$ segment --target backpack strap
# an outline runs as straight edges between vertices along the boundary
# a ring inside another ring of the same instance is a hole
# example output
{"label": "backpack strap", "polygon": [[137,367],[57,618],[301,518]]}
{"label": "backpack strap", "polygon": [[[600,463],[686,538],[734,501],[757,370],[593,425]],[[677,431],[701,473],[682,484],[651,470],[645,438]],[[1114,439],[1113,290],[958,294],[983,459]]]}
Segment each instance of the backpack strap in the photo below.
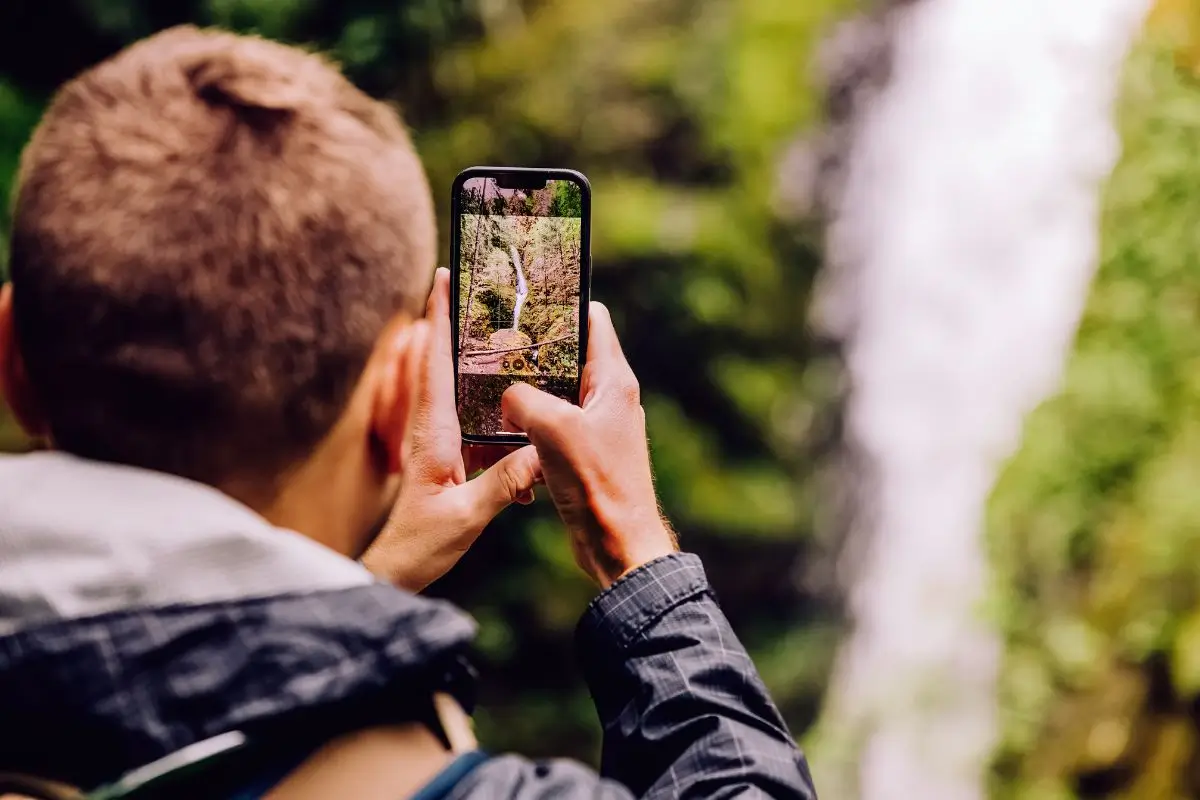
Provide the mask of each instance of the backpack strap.
{"label": "backpack strap", "polygon": [[[277,743],[254,741],[239,731],[232,731],[196,743],[128,773],[112,784],[100,788],[86,795],[77,788],[31,776],[0,772],[0,799],[10,795],[29,800],[140,800],[159,797],[204,796],[213,796],[199,788],[232,783],[231,796],[242,799],[261,797],[309,758],[320,742]],[[456,758],[414,797],[423,800],[434,800],[441,797],[488,757],[479,750],[471,720],[452,694],[439,692],[432,695],[430,713],[424,723]]]}
{"label": "backpack strap", "polygon": [[[250,800],[262,797],[308,760],[324,742],[302,737],[292,742],[274,742],[251,738],[238,731],[233,731],[197,743],[128,773],[116,782],[86,795],[25,795],[38,800],[149,800],[153,798],[212,797],[219,796],[236,800]],[[457,756],[414,796],[414,800],[437,800],[489,757],[479,750],[470,718],[452,694],[439,692],[431,695],[428,716],[420,721],[439,738],[445,749]]]}
{"label": "backpack strap", "polygon": [[412,797],[407,800],[442,800],[477,768],[491,758],[486,752],[479,750],[473,750],[460,755]]}
{"label": "backpack strap", "polygon": [[251,744],[245,735],[238,731],[232,731],[196,743],[127,773],[114,783],[97,789],[80,800],[116,800],[120,798],[134,798],[163,796],[182,783],[205,782],[237,768],[253,755]]}
{"label": "backpack strap", "polygon": [[451,752],[459,755],[478,750],[478,743],[474,733],[472,721],[454,696],[446,692],[436,692],[431,696],[436,725],[441,731],[434,731],[439,733],[444,743]]}

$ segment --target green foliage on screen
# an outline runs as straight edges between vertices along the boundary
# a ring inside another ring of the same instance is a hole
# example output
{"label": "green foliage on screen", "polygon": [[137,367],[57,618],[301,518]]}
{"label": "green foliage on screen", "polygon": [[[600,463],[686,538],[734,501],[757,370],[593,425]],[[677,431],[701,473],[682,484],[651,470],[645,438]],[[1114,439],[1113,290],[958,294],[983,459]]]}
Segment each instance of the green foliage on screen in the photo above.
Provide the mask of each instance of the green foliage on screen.
{"label": "green foliage on screen", "polygon": [[554,195],[550,208],[550,216],[578,218],[582,216],[582,188],[573,181],[561,180],[554,183]]}

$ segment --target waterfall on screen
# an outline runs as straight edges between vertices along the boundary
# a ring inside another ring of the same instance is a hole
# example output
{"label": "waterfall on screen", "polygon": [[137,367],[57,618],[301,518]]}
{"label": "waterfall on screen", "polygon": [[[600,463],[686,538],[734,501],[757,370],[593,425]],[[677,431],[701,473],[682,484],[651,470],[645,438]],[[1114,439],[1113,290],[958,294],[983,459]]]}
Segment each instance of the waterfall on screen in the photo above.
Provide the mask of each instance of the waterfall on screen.
{"label": "waterfall on screen", "polygon": [[510,250],[511,256],[516,273],[516,295],[514,309],[512,328],[514,330],[518,330],[520,315],[524,304],[528,294],[528,288],[525,276],[522,267],[520,255],[515,246],[510,246]]}

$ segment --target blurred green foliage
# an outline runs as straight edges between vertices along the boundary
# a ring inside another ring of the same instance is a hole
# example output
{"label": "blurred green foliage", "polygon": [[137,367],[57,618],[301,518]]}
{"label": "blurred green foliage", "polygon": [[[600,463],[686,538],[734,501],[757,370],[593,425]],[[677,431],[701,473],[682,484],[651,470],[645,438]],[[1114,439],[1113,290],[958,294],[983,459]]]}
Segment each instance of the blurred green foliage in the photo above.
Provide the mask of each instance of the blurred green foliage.
{"label": "blurred green foliage", "polygon": [[[593,185],[594,297],[608,303],[643,387],[661,497],[687,548],[704,556],[718,593],[798,735],[814,717],[837,634],[827,602],[801,588],[797,569],[812,547],[810,457],[830,436],[822,421],[833,390],[833,374],[803,321],[818,260],[814,242],[774,213],[779,158],[788,141],[813,120],[818,101],[807,78],[816,37],[850,0],[191,0],[169,4],[138,0],[11,0],[0,4],[0,192],[8,197],[16,155],[47,97],[61,81],[135,39],[175,23],[217,24],[316,46],[333,53],[366,91],[398,102],[414,132],[441,204],[448,211],[451,179],[472,164],[574,167],[587,173]],[[484,685],[479,730],[488,747],[594,758],[599,734],[569,648],[573,625],[594,591],[579,574],[552,510],[545,504],[506,511],[454,573],[432,589],[465,604],[481,621]]]}
{"label": "blurred green foliage", "polygon": [[[34,126],[40,112],[40,106],[26,97],[19,88],[6,81],[4,75],[0,72],[0,280],[7,279],[8,239],[10,224],[8,199],[15,181],[19,154]],[[18,449],[24,444],[16,426],[0,405],[0,451]]]}
{"label": "blurred green foliage", "polygon": [[997,572],[996,613],[1009,641],[1002,688],[1003,741],[994,772],[996,796],[1019,798],[1119,797],[1152,800],[1200,795],[1200,346],[1200,159],[1200,85],[1179,50],[1153,39],[1135,54],[1128,68],[1120,114],[1125,152],[1105,194],[1102,261],[1060,394],[1028,419],[1023,449],[1006,470],[990,504],[990,538]]}
{"label": "blurred green foliage", "polygon": [[0,188],[4,202],[0,202],[0,277],[5,277],[8,254],[8,233],[10,225],[8,197],[15,182],[19,154],[34,126],[41,108],[22,94],[19,88],[7,82],[0,75]]}
{"label": "blurred green foliage", "polygon": [[[139,0],[8,2],[0,5],[0,196],[9,197],[19,152],[53,87],[80,69],[153,30],[188,21],[256,32],[329,50],[362,87],[403,107],[445,211],[452,177],[469,164],[568,166],[587,172],[594,188],[594,296],[609,305],[643,386],[660,494],[687,547],[704,556],[718,593],[797,735],[814,717],[839,631],[829,602],[802,589],[797,566],[811,556],[812,456],[829,442],[825,421],[837,373],[802,321],[819,261],[815,243],[775,213],[779,155],[790,139],[812,122],[818,105],[805,71],[818,34],[851,0],[197,0],[168,4]],[[988,531],[997,575],[992,612],[1007,638],[1001,691],[1002,735],[991,786],[996,797],[1051,799],[1082,797],[1173,798],[1200,794],[1200,403],[1200,159],[1200,91],[1191,44],[1151,42],[1130,63],[1120,110],[1126,152],[1106,191],[1102,262],[1061,392],[1029,418],[1022,450],[1006,469],[991,502]],[[582,578],[550,508],[545,504],[506,511],[457,570],[431,590],[465,604],[481,622],[484,688],[478,723],[487,746],[594,759],[599,736],[570,651],[571,628],[594,591]],[[0,414],[0,449],[21,446],[12,424]],[[1162,0],[1160,14],[1194,13],[1194,0]],[[0,261],[5,255],[8,206],[0,202]]]}

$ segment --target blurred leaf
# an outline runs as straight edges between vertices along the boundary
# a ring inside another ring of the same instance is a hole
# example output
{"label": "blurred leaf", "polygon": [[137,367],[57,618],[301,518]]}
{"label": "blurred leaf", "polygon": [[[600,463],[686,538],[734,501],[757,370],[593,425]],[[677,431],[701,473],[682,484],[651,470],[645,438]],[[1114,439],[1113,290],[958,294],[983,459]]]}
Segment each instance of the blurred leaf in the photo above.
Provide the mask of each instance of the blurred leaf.
{"label": "blurred leaf", "polygon": [[1199,757],[1191,699],[1200,689],[1200,480],[1200,246],[1196,223],[1200,216],[1200,163],[1193,154],[1200,131],[1200,86],[1177,67],[1169,37],[1151,36],[1129,63],[1119,112],[1125,153],[1106,190],[1101,262],[1062,392],[1029,417],[1023,448],[1008,466],[993,496],[988,516],[1002,623],[1010,645],[1005,671],[1003,743],[997,758],[1002,796],[1064,796],[1181,797],[1200,792],[1195,773],[1187,766]]}
{"label": "blurred leaf", "polygon": [[1183,695],[1191,697],[1200,694],[1200,612],[1192,612],[1178,629],[1172,649],[1171,676],[1174,684]]}
{"label": "blurred leaf", "polygon": [[15,189],[15,184],[18,158],[37,121],[39,113],[39,107],[28,100],[14,87],[5,81],[0,74],[0,281],[7,279],[8,247],[8,236],[11,223],[9,215],[9,200]]}

